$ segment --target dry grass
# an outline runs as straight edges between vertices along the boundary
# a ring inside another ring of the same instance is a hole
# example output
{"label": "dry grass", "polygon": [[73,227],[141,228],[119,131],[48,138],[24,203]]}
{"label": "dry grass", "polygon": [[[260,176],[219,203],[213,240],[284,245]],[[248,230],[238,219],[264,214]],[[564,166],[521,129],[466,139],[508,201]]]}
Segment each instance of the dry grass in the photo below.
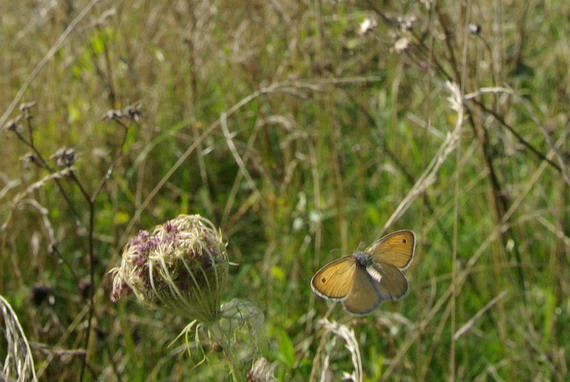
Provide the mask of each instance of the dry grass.
{"label": "dry grass", "polygon": [[[170,314],[148,312],[132,302],[110,303],[108,271],[117,264],[125,242],[139,231],[184,213],[199,213],[218,225],[226,237],[232,266],[228,295],[254,302],[264,313],[267,344],[262,350],[278,380],[305,380],[321,373],[313,363],[321,348],[319,321],[324,315],[355,334],[364,380],[567,380],[569,375],[570,311],[570,217],[569,120],[568,3],[528,1],[523,8],[512,2],[407,2],[379,7],[376,2],[230,1],[161,2],[88,0],[77,2],[0,2],[0,113],[4,138],[0,169],[0,290],[12,306],[30,343],[39,380],[101,380],[226,379],[219,354],[212,350],[209,362],[198,365],[182,354],[184,348],[167,346],[188,323]],[[413,228],[418,236],[417,255],[411,271],[411,291],[401,303],[387,303],[369,317],[356,319],[312,296],[308,283],[314,271],[334,257],[329,250],[348,252],[392,229]],[[331,371],[352,370],[351,357],[333,352],[327,360]]]}
{"label": "dry grass", "polygon": [[6,357],[4,361],[2,373],[2,380],[11,381],[9,380],[19,381],[37,381],[34,365],[33,357],[30,345],[15,313],[10,305],[3,296],[0,296],[0,303],[4,326],[2,330],[4,334],[6,342]]}

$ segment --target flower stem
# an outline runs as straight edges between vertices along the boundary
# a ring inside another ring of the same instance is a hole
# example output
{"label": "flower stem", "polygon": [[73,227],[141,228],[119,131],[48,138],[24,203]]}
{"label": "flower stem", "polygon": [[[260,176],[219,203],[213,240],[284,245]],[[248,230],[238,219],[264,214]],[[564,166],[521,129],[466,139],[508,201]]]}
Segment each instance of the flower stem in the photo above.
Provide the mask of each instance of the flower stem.
{"label": "flower stem", "polygon": [[233,381],[235,382],[239,382],[240,380],[238,376],[238,372],[234,363],[230,356],[227,353],[225,348],[223,351],[224,357],[227,363],[233,378]]}

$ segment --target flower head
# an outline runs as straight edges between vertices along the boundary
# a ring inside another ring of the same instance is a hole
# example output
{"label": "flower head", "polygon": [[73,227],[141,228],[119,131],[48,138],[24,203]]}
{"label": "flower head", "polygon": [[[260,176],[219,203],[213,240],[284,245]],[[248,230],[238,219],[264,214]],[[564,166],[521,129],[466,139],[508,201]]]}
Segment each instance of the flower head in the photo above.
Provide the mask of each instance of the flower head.
{"label": "flower head", "polygon": [[180,215],[174,219],[157,226],[152,232],[142,231],[127,244],[123,251],[121,265],[111,270],[114,275],[111,299],[116,302],[120,297],[134,293],[139,300],[152,307],[206,323],[214,322],[220,316],[220,304],[227,282],[229,265],[225,243],[220,233],[210,221],[198,215]]}

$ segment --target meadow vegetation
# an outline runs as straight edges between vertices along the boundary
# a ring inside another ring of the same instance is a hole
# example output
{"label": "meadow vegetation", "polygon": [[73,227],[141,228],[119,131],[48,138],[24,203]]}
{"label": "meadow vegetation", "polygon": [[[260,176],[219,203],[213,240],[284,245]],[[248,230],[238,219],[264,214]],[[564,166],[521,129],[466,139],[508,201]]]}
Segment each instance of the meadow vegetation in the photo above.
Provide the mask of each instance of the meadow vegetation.
{"label": "meadow vegetation", "polygon": [[[262,339],[232,374],[243,380],[254,362],[263,363],[281,381],[338,380],[361,362],[363,380],[453,380],[562,381],[570,379],[570,89],[570,1],[342,1],[130,0],[32,1],[0,1],[0,277],[0,294],[9,302],[27,338],[39,381],[79,381],[227,380],[232,378],[223,359],[228,350],[201,343],[206,359],[191,337],[171,343],[189,322],[185,317],[140,306],[134,298],[111,302],[111,269],[119,264],[127,240],[181,214],[199,214],[213,222],[228,243],[229,279],[223,303],[238,297],[263,311]],[[385,303],[367,317],[351,317],[340,307],[313,296],[308,281],[322,265],[393,230],[414,229],[418,239],[414,262],[406,274],[412,286],[405,300]],[[3,335],[18,326],[4,313]],[[3,359],[12,347],[2,340],[0,354]]]}

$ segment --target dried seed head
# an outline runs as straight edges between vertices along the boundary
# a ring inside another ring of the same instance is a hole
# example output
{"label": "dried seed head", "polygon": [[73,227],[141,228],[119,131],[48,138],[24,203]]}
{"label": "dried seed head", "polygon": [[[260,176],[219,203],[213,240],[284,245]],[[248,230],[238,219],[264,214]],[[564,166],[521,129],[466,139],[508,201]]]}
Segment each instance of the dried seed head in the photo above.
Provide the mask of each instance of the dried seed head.
{"label": "dried seed head", "polygon": [[207,323],[215,321],[220,316],[220,302],[227,283],[229,262],[226,251],[226,245],[220,233],[210,221],[198,215],[179,215],[178,217],[156,227],[152,233],[143,230],[127,244],[123,250],[121,266],[110,271],[114,274],[112,300],[117,301],[120,297],[134,293],[142,302],[155,308]]}
{"label": "dried seed head", "polygon": [[113,109],[109,110],[103,115],[102,120],[108,121],[113,120],[119,121],[123,118],[127,118],[134,122],[139,122],[140,118],[142,114],[141,110],[143,105],[142,106],[142,102],[139,101],[127,106],[122,110],[117,110]]}
{"label": "dried seed head", "polygon": [[392,50],[399,54],[405,51],[405,50],[409,48],[410,43],[410,39],[407,37],[401,37],[396,41]]}
{"label": "dried seed head", "polygon": [[24,165],[27,165],[31,163],[38,165],[41,165],[41,162],[35,153],[29,152],[20,157],[19,159],[21,160]]}
{"label": "dried seed head", "polygon": [[32,102],[22,103],[20,104],[19,109],[22,112],[27,112],[31,109],[36,106],[36,102],[34,101],[30,101]]}
{"label": "dried seed head", "polygon": [[64,147],[57,150],[49,159],[56,159],[56,165],[60,168],[67,168],[73,166],[75,162],[76,158],[76,153],[74,149],[66,148]]}
{"label": "dried seed head", "polygon": [[104,113],[103,117],[102,115],[102,120],[107,121],[112,120],[119,119],[123,117],[123,115],[120,111],[112,109],[111,109]]}
{"label": "dried seed head", "polygon": [[135,122],[138,122],[140,119],[142,106],[142,102],[138,101],[124,108],[123,113],[123,115]]}
{"label": "dried seed head", "polygon": [[358,33],[361,37],[362,36],[368,33],[377,27],[378,23],[377,22],[374,18],[368,17],[367,17],[360,23]]}
{"label": "dried seed head", "polygon": [[397,22],[402,32],[411,30],[413,26],[413,25],[417,19],[415,15],[407,15],[403,16],[400,16],[397,18]]}
{"label": "dried seed head", "polygon": [[469,23],[469,30],[470,34],[475,35],[479,35],[480,31],[481,33],[481,29],[482,29],[480,24],[471,23],[470,25]]}
{"label": "dried seed head", "polygon": [[23,128],[20,122],[22,115],[18,115],[18,116],[11,120],[6,123],[6,128],[10,131],[14,132],[19,135],[23,133]]}
{"label": "dried seed head", "polygon": [[35,306],[40,306],[44,301],[48,301],[49,305],[53,305],[54,302],[53,291],[49,286],[42,284],[37,284],[33,286],[31,293],[31,299]]}
{"label": "dried seed head", "polygon": [[274,377],[274,373],[276,366],[275,364],[270,364],[265,357],[261,357],[254,362],[251,369],[247,375],[246,380],[250,382],[273,382],[278,380]]}

